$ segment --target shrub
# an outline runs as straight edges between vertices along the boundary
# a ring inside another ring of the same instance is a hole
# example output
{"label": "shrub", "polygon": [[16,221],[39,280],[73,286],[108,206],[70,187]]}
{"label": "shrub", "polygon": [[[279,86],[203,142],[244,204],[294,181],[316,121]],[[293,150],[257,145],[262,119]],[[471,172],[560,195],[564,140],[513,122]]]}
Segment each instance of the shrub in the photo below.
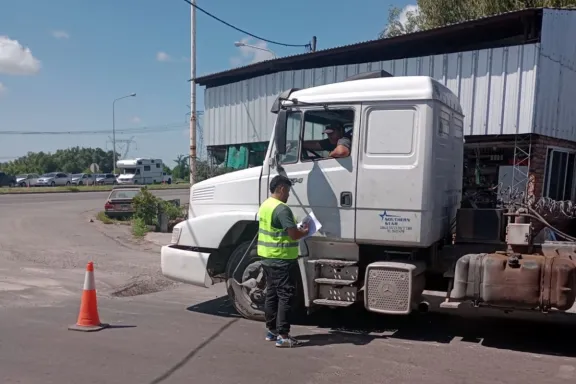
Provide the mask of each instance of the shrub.
{"label": "shrub", "polygon": [[132,224],[132,232],[134,236],[139,237],[144,237],[148,231],[148,225],[144,222],[145,221],[141,218],[138,217],[133,219]]}
{"label": "shrub", "polygon": [[134,219],[140,219],[147,225],[155,225],[157,220],[158,208],[159,204],[162,200],[155,196],[145,187],[143,187],[140,193],[136,196],[134,198],[132,203],[134,208]]}
{"label": "shrub", "polygon": [[173,203],[174,202],[168,201],[164,200],[160,201],[160,207],[161,211],[165,213],[167,215],[168,219],[169,220],[173,220],[184,217],[184,211],[183,207],[180,206]]}

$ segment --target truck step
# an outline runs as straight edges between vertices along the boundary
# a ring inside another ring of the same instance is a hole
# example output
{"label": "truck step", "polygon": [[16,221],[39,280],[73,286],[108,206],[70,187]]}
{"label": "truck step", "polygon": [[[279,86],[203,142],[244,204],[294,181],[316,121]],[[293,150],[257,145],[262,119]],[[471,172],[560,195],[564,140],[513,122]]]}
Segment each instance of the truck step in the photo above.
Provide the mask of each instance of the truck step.
{"label": "truck step", "polygon": [[356,261],[341,260],[333,259],[318,259],[316,260],[310,260],[309,263],[321,265],[325,266],[342,267],[358,265]]}
{"label": "truck step", "polygon": [[320,284],[338,286],[348,286],[352,285],[357,281],[355,280],[344,280],[340,279],[320,278],[316,278],[315,281],[316,283]]}
{"label": "truck step", "polygon": [[339,307],[346,307],[350,306],[355,303],[352,301],[341,301],[337,300],[321,299],[317,299],[313,301],[314,304],[326,306]]}

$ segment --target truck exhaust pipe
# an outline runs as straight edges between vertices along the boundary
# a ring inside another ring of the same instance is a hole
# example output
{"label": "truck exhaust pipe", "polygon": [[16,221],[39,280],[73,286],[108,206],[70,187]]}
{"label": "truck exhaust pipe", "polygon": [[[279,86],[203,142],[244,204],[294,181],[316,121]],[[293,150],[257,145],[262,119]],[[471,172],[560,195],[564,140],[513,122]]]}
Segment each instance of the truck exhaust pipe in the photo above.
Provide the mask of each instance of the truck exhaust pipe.
{"label": "truck exhaust pipe", "polygon": [[430,306],[429,302],[425,301],[423,301],[419,303],[417,307],[417,310],[422,313],[427,313],[429,310],[429,306]]}

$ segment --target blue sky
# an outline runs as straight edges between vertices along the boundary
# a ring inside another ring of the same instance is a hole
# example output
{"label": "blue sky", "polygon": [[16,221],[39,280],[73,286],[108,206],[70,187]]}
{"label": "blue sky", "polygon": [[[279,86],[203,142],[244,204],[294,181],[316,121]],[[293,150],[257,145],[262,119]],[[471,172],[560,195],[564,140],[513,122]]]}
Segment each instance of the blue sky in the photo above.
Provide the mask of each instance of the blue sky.
{"label": "blue sky", "polygon": [[[40,1],[4,0],[0,17],[0,131],[53,131],[112,130],[112,101],[116,98],[135,92],[138,96],[116,102],[116,129],[171,125],[170,132],[118,134],[117,139],[135,138],[128,157],[158,157],[170,165],[177,155],[188,153],[188,133],[185,122],[190,92],[190,14],[189,5],[181,0],[108,0],[92,1],[62,0]],[[385,25],[389,5],[404,7],[408,1],[361,0],[354,3],[344,2],[340,5],[330,0],[293,0],[288,3],[292,8],[265,0],[225,1],[197,0],[198,5],[227,21],[253,33],[274,40],[297,44],[307,44],[313,35],[318,36],[318,50],[373,39]],[[304,52],[299,48],[286,48],[258,42],[197,12],[197,75],[207,74],[268,58],[267,52],[235,47],[234,41],[243,41],[271,49],[278,57]],[[29,151],[48,151],[75,146],[111,148],[107,134],[46,136],[0,135],[0,162],[23,155]],[[204,89],[199,88],[198,109],[202,111]]]}

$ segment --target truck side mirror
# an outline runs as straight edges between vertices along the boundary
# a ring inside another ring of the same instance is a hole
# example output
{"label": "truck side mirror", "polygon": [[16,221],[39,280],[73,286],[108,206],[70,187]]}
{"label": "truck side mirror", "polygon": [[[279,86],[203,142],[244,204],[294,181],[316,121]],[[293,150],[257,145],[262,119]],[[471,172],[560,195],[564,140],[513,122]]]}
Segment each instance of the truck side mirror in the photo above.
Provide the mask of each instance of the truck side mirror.
{"label": "truck side mirror", "polygon": [[275,128],[275,139],[274,139],[276,147],[277,153],[282,155],[286,153],[286,146],[287,114],[286,110],[283,109],[278,112]]}

